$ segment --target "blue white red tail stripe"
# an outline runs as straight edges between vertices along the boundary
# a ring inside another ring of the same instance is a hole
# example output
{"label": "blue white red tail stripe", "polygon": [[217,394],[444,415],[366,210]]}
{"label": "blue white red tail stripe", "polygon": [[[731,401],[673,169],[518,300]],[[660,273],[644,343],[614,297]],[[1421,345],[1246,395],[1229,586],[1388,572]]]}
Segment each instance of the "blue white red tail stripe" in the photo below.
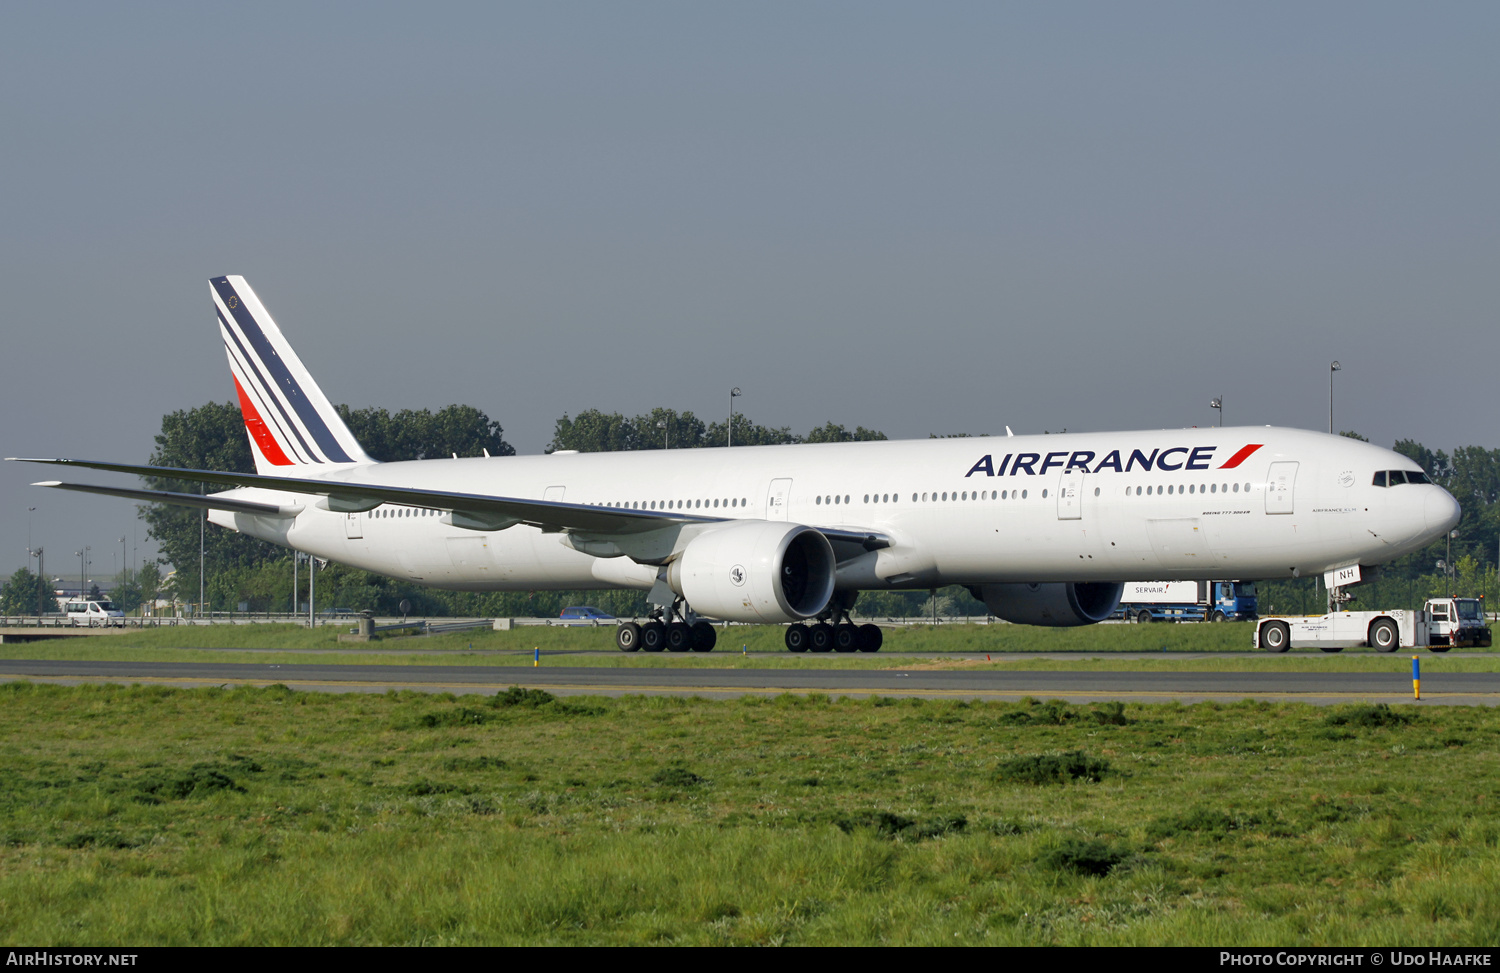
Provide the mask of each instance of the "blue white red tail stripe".
{"label": "blue white red tail stripe", "polygon": [[243,277],[227,276],[211,279],[211,292],[258,469],[279,468],[284,475],[290,467],[364,464],[373,462],[362,450]]}

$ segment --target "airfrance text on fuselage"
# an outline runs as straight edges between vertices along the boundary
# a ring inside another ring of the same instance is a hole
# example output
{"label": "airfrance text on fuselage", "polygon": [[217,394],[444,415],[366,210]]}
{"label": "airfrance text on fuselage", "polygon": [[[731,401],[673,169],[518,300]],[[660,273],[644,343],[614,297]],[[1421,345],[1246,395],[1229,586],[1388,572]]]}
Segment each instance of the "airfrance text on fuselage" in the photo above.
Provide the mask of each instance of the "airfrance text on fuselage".
{"label": "airfrance text on fuselage", "polygon": [[[1097,452],[1085,450],[1050,452],[1045,454],[1028,452],[1006,455],[996,464],[991,453],[984,455],[965,473],[966,478],[980,473],[988,476],[1043,475],[1056,468],[1068,472],[1098,473],[1104,470],[1131,472],[1138,468],[1144,471],[1204,471],[1210,469],[1217,446],[1179,447],[1152,449],[1148,454],[1136,448],[1126,457],[1121,449],[1112,450],[1096,463]],[[1264,444],[1249,444],[1238,451],[1217,469],[1234,469]]]}

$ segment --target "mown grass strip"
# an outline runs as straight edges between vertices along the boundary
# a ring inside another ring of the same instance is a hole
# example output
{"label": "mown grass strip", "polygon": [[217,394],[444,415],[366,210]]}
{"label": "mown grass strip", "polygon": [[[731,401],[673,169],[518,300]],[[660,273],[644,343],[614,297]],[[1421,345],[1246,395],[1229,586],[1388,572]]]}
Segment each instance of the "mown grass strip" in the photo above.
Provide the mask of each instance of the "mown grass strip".
{"label": "mown grass strip", "polygon": [[0,933],[25,943],[336,944],[702,943],[1490,944],[1500,932],[1500,823],[1495,814],[1500,713],[1488,708],[1317,708],[1293,704],[1079,706],[1036,700],[1007,703],[786,696],[725,701],[654,697],[562,699],[531,689],[484,698],[408,693],[339,696],[291,691],[10,685],[0,695]]}

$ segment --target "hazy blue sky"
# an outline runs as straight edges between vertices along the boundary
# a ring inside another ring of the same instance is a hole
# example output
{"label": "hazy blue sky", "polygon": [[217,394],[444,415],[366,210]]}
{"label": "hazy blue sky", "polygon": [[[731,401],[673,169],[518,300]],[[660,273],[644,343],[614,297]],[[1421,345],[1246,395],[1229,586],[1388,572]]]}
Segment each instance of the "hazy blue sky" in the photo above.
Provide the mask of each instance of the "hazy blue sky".
{"label": "hazy blue sky", "polygon": [[[1435,447],[1497,444],[1493,361],[1500,357],[1500,158],[1499,5],[1339,3],[727,4],[47,4],[0,6],[0,283],[4,312],[1,452],[145,461],[163,413],[233,396],[207,293],[211,275],[245,274],[333,401],[396,408],[472,403],[501,421],[520,452],[540,452],[562,412],[670,407],[718,418],[732,384],[755,421],[802,430],[829,419],[915,438],[931,433],[1152,428],[1214,423],[1209,398],[1223,394],[1229,422],[1325,427],[1330,359],[1339,359],[1335,422],[1385,444],[1409,436]],[[26,488],[47,469],[0,466],[0,570],[24,564],[28,524],[54,572],[84,543],[104,576],[120,535],[139,533],[130,503]]]}

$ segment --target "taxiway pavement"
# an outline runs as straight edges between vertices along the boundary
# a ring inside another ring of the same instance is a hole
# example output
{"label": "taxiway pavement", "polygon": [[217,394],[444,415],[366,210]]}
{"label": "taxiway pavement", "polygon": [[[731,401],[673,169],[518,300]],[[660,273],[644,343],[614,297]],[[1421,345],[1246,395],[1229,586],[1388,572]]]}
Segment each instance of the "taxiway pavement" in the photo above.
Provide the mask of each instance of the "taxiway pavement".
{"label": "taxiway pavement", "polygon": [[[1412,702],[1411,674],[1394,659],[1391,673],[1042,671],[886,669],[623,668],[548,666],[480,666],[0,660],[0,681],[26,680],[71,684],[106,682],[184,686],[262,686],[280,683],[299,690],[333,692],[382,692],[393,690],[491,694],[519,685],[562,695],[670,694],[710,697],[821,693],[833,696],[876,696],[1011,700],[1027,696],[1081,702],[1111,701],[1152,702],[1256,699],[1328,704],[1358,702]],[[1500,673],[1432,673],[1422,679],[1422,705],[1500,705]]]}

